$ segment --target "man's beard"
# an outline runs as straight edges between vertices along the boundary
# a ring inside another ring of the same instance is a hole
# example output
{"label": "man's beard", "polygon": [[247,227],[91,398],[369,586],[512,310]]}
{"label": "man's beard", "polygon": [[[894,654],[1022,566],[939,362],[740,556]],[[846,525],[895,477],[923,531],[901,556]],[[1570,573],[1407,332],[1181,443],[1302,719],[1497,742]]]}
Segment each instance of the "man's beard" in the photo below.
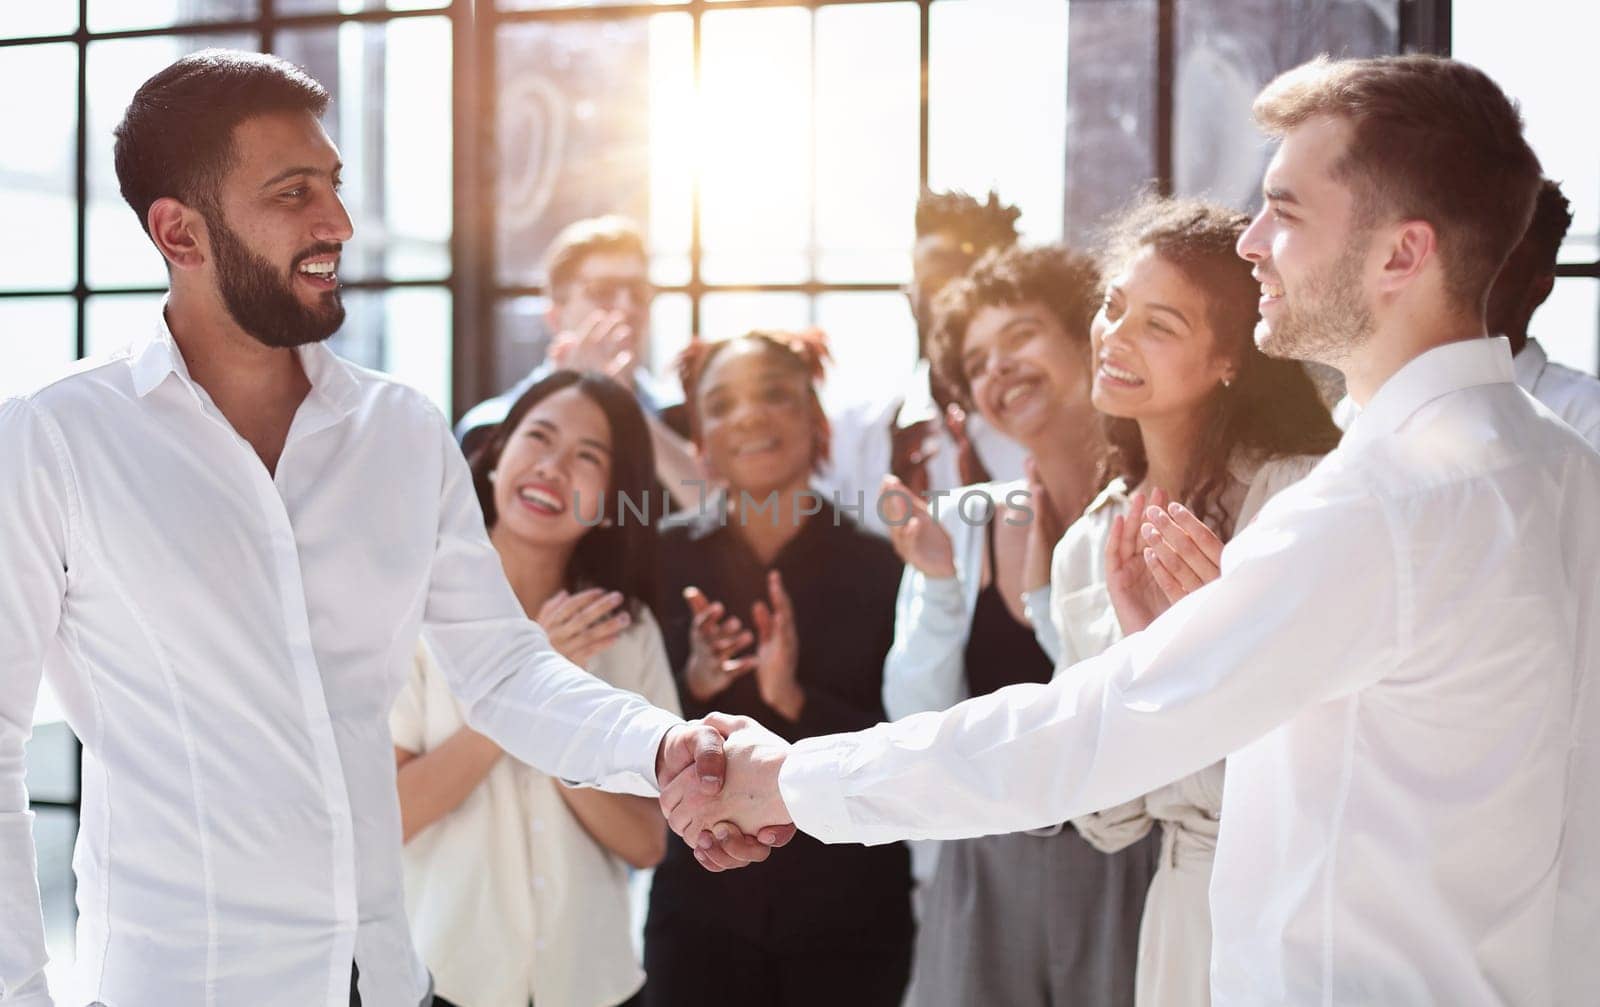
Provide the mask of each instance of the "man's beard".
{"label": "man's beard", "polygon": [[216,264],[219,287],[226,309],[241,328],[264,345],[283,349],[326,340],[340,328],[346,314],[338,289],[321,294],[317,307],[307,308],[293,291],[293,273],[302,260],[318,254],[337,253],[341,246],[324,242],[302,251],[290,266],[290,278],[285,280],[268,261],[252,252],[216,213],[206,215]]}
{"label": "man's beard", "polygon": [[1376,326],[1372,313],[1362,296],[1360,277],[1366,242],[1358,235],[1335,262],[1326,270],[1309,278],[1292,302],[1286,301],[1277,321],[1269,326],[1264,319],[1257,324],[1256,341],[1259,348],[1266,356],[1336,365],[1370,338]]}

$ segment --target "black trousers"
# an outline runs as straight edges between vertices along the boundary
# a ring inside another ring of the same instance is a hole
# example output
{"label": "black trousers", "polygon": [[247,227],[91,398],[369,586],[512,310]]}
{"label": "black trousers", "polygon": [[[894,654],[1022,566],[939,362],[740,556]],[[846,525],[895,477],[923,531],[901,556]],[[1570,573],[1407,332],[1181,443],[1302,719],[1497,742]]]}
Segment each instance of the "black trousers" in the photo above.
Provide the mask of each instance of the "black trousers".
{"label": "black trousers", "polygon": [[899,1007],[911,972],[912,943],[908,935],[905,940],[828,941],[828,947],[768,948],[728,929],[676,919],[659,921],[654,914],[645,939],[646,983],[642,992],[642,1007],[704,1007],[709,1002],[762,1004],[768,1007]]}

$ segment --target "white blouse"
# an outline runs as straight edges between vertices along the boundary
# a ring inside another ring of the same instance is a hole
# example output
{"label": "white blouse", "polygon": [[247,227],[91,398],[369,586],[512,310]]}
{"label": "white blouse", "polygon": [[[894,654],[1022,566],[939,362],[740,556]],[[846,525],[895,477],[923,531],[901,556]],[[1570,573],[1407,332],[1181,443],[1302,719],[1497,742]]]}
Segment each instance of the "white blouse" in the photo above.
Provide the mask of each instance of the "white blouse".
{"label": "white blouse", "polygon": [[[437,995],[470,1007],[527,1007],[528,1003],[599,1007],[620,1003],[639,989],[645,978],[631,946],[627,863],[595,842],[569,808],[554,778],[505,756],[456,810],[417,834],[402,850],[406,909],[416,947],[433,975]],[[460,708],[425,643],[419,644],[411,673],[389,717],[395,746],[419,754],[439,746],[466,724]],[[652,704],[677,714],[679,704],[657,623],[643,607],[632,625],[585,669],[611,685],[640,694]]]}

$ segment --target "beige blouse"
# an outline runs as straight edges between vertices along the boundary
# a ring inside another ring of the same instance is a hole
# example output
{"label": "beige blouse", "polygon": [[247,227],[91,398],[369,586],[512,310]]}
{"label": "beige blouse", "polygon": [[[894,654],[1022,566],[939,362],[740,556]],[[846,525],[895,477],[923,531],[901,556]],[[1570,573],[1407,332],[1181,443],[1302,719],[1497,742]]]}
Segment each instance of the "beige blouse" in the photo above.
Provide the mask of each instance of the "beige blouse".
{"label": "beige blouse", "polygon": [[[1057,661],[1057,674],[1112,647],[1123,635],[1107,591],[1104,552],[1114,518],[1128,511],[1128,489],[1121,479],[1113,481],[1068,529],[1052,555],[1051,616],[1061,652]],[[1214,854],[1222,796],[1223,762],[1214,765],[1135,800],[1072,822],[1087,839],[1105,852],[1116,852],[1145,836],[1157,821],[1164,823],[1169,834],[1163,844],[1163,866],[1188,855],[1209,858]],[[1233,484],[1221,499],[1228,512],[1237,515],[1233,526],[1243,528],[1273,495],[1305,476],[1321,457],[1302,456],[1257,463],[1238,461],[1230,468]]]}
{"label": "beige blouse", "polygon": [[[529,1002],[590,1007],[619,1004],[639,989],[645,979],[632,947],[627,885],[628,865],[589,836],[560,795],[555,780],[510,757],[504,757],[457,809],[416,835],[403,849],[406,909],[416,947],[433,975],[437,995],[470,1007],[527,1007]],[[441,744],[465,724],[462,712],[424,643],[419,645],[411,675],[390,715],[391,731],[396,747],[420,754]],[[636,692],[662,709],[681,712],[658,626],[645,608],[638,618],[609,648],[590,661],[586,670],[610,684]]]}

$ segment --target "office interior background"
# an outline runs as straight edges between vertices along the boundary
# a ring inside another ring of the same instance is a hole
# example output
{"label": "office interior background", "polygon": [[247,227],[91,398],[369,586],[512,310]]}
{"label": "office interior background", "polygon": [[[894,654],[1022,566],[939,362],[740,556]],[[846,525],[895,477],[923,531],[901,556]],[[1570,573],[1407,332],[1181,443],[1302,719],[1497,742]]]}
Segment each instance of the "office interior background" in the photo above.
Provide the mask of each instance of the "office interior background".
{"label": "office interior background", "polygon": [[[162,262],[119,195],[111,161],[112,129],[139,82],[180,55],[213,45],[272,51],[304,66],[334,94],[324,125],[341,150],[355,236],[343,255],[348,320],[333,342],[339,353],[417,386],[452,416],[519,379],[544,353],[543,248],[565,223],[608,211],[629,214],[646,228],[654,284],[652,366],[663,370],[693,331],[714,338],[758,327],[821,327],[836,358],[825,392],[833,407],[894,387],[915,362],[915,333],[901,288],[909,280],[913,206],[921,186],[997,192],[1020,208],[1024,241],[1089,241],[1099,220],[1145,187],[1206,196],[1252,211],[1269,148],[1249,122],[1250,99],[1275,74],[1315,54],[1447,53],[1481,66],[1521,102],[1530,138],[1549,175],[1561,182],[1575,212],[1554,291],[1531,328],[1555,360],[1594,374],[1600,356],[1600,133],[1587,102],[1600,5],[1579,0],[665,0],[661,3],[535,0],[13,0],[0,7],[0,211],[11,239],[0,244],[0,396],[40,384],[81,357],[113,351],[151,326],[166,281]],[[76,827],[78,749],[45,689],[28,758],[51,951],[58,967],[72,955],[71,847]]]}

